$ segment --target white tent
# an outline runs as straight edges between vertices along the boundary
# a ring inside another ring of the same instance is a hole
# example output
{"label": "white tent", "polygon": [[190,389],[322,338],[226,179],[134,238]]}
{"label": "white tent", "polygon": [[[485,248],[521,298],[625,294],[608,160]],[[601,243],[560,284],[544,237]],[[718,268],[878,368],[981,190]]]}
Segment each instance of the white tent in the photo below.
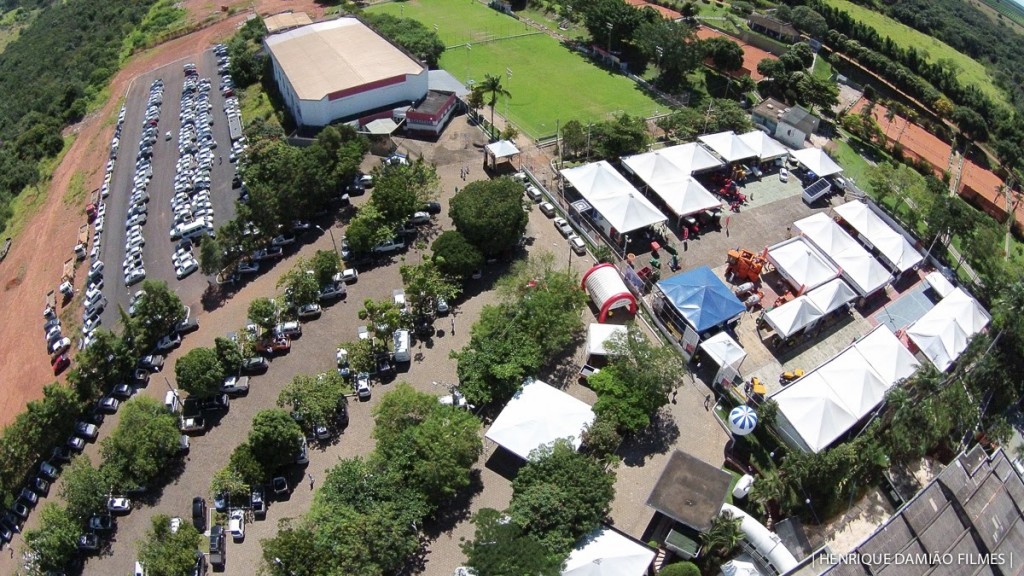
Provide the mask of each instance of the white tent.
{"label": "white tent", "polygon": [[823,314],[827,314],[856,299],[857,295],[855,291],[840,278],[836,278],[812,290],[806,294],[808,298]]}
{"label": "white tent", "polygon": [[720,366],[738,366],[747,355],[744,349],[726,332],[720,332],[701,342],[700,347],[708,356]]}
{"label": "white tent", "polygon": [[889,284],[893,278],[888,271],[857,242],[836,223],[824,213],[820,212],[795,222],[794,226],[820,250],[828,256],[841,271],[845,279],[849,281],[861,296],[867,296]]}
{"label": "white tent", "polygon": [[643,180],[650,189],[654,191],[677,216],[681,217],[721,206],[721,200],[714,196],[690,174],[689,170],[680,166],[661,151],[657,151],[622,158],[623,165],[631,172]]}
{"label": "white tent", "polygon": [[902,272],[915,266],[923,260],[923,256],[914,247],[901,233],[891,227],[864,202],[856,200],[841,205],[835,208],[835,212],[854,228],[864,241],[870,246],[875,247],[886,261],[898,271]]}
{"label": "white tent", "polygon": [[956,288],[929,311],[907,329],[907,335],[935,366],[939,371],[945,371],[959,356],[966,348],[971,338],[985,328],[990,320],[990,316],[976,300],[960,288]]}
{"label": "white tent", "polygon": [[722,576],[761,576],[760,572],[752,562],[736,559],[734,559],[721,565],[720,569]]}
{"label": "white tent", "polygon": [[606,161],[601,161],[563,170],[561,174],[602,216],[610,225],[621,233],[625,233],[665,221],[666,217],[655,207],[618,172]]}
{"label": "white tent", "polygon": [[581,282],[581,287],[585,289],[599,310],[598,320],[603,323],[611,311],[618,308],[626,307],[631,315],[637,312],[637,300],[627,287],[623,278],[615,266],[609,263],[600,263],[590,268],[584,275]]}
{"label": "white tent", "polygon": [[769,136],[760,130],[753,130],[753,131],[737,136],[745,145],[756,152],[758,158],[763,161],[777,158],[785,156],[790,153],[789,148]]}
{"label": "white tent", "polygon": [[805,294],[780,306],[774,308],[766,312],[763,318],[781,338],[786,338],[813,323],[825,315]]}
{"label": "white tent", "polygon": [[636,542],[607,527],[601,527],[578,541],[564,565],[561,576],[643,576],[647,574],[656,552],[645,545]]}
{"label": "white tent", "polygon": [[700,136],[699,140],[710,148],[724,160],[729,163],[751,158],[757,157],[758,153],[746,144],[732,131],[727,131],[718,133]]}
{"label": "white tent", "polygon": [[804,148],[790,153],[790,155],[806,168],[820,177],[828,176],[842,172],[844,170],[837,164],[822,150],[818,148]]}
{"label": "white tent", "polygon": [[919,366],[918,362],[886,326],[880,325],[866,336],[789,386],[771,396],[779,406],[777,426],[786,441],[805,451],[818,452],[827,447],[878,406],[887,392],[896,382],[913,374]]}
{"label": "white tent", "polygon": [[589,405],[541,381],[534,380],[528,382],[508,403],[486,432],[485,437],[524,459],[529,459],[530,453],[535,449],[561,439],[568,439],[577,450],[581,444],[583,429],[594,420],[595,416]]}
{"label": "white tent", "polygon": [[839,272],[827,259],[802,238],[796,237],[782,242],[766,249],[764,257],[798,290],[813,289],[838,276]]}
{"label": "white tent", "polygon": [[883,380],[893,384],[911,376],[919,368],[920,364],[913,354],[906,348],[886,325],[882,324],[874,329],[856,343],[854,347],[879,375]]}
{"label": "white tent", "polygon": [[657,153],[672,162],[685,172],[691,174],[722,167],[723,163],[706,149],[697,143],[688,143],[661,149]]}
{"label": "white tent", "polygon": [[490,155],[497,159],[516,155],[520,153],[520,151],[511,141],[505,140],[500,140],[486,145],[486,149]]}
{"label": "white tent", "polygon": [[588,328],[587,345],[587,351],[588,355],[599,355],[604,356],[609,354],[605,344],[620,334],[623,338],[627,333],[627,327],[620,325],[614,325],[595,323],[591,323]]}
{"label": "white tent", "polygon": [[952,293],[955,288],[953,284],[940,272],[936,270],[929,273],[925,276],[924,281],[941,299]]}

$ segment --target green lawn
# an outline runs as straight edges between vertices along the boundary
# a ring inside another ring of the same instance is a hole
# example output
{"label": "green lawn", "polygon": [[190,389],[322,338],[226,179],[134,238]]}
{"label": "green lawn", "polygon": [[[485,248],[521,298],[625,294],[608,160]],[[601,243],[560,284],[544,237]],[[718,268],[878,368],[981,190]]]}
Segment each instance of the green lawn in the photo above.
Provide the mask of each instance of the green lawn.
{"label": "green lawn", "polygon": [[872,27],[883,37],[889,36],[896,45],[904,49],[913,47],[925,54],[927,61],[933,63],[944,60],[952,62],[959,71],[958,77],[961,83],[975,86],[1001,104],[1008,105],[1007,95],[995,85],[994,81],[982,64],[933,37],[928,36],[889,17],[846,0],[825,0],[829,5],[844,10],[852,17]]}
{"label": "green lawn", "polygon": [[[480,82],[486,74],[501,75],[503,86],[513,95],[507,104],[508,116],[521,131],[535,139],[554,135],[557,121],[563,124],[569,120],[598,121],[607,119],[618,112],[648,116],[667,109],[639,90],[630,79],[595,66],[581,55],[573,53],[545,34],[535,34],[512,39],[480,43],[484,39],[524,33],[523,24],[480,4],[466,0],[412,0],[400,4],[390,3],[368,9],[415,18],[429,26],[437,25],[438,33],[449,47],[442,56],[440,65],[462,81]],[[497,106],[496,114],[505,115],[506,103],[503,99]],[[507,79],[506,69],[512,69],[512,80]],[[472,48],[464,47],[468,39]]]}
{"label": "green lawn", "polygon": [[871,166],[850,144],[847,139],[834,139],[836,146],[833,156],[835,161],[844,169],[844,175],[851,177],[861,189],[870,194],[872,191],[868,182],[868,174]]}
{"label": "green lawn", "polygon": [[819,55],[815,59],[812,71],[812,75],[823,80],[828,80],[832,77],[833,69],[826,59]]}

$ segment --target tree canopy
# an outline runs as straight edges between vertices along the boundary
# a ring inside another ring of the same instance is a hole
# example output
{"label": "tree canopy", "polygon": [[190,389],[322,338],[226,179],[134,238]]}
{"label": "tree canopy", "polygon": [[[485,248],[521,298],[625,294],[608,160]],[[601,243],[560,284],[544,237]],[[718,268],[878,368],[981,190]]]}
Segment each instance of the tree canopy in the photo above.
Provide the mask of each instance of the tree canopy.
{"label": "tree canopy", "polygon": [[459,286],[448,278],[444,276],[434,260],[426,260],[420,264],[401,266],[400,271],[403,281],[406,301],[413,318],[431,317],[436,309],[438,300],[443,299],[450,304],[460,292]]}
{"label": "tree canopy", "polygon": [[185,316],[185,307],[175,293],[167,287],[166,282],[155,280],[145,280],[142,285],[143,297],[136,303],[136,313],[133,319],[139,341],[137,347],[140,353],[148,353],[158,340],[172,332],[175,327]]}
{"label": "tree canopy", "polygon": [[288,413],[279,409],[260,410],[254,417],[248,439],[248,443],[257,462],[262,466],[267,478],[278,468],[283,465],[292,463],[298,455],[303,434],[301,429]]}
{"label": "tree canopy", "polygon": [[81,532],[80,521],[69,513],[65,508],[53,502],[45,502],[39,513],[39,523],[37,528],[26,530],[24,536],[25,546],[30,553],[32,573],[41,575],[64,572],[78,555],[77,543]]}
{"label": "tree canopy", "polygon": [[300,426],[307,435],[312,434],[317,426],[323,426],[333,429],[337,428],[337,416],[339,405],[344,403],[344,395],[350,388],[335,370],[314,375],[297,375],[279,394],[277,402],[278,407],[291,407],[292,413],[301,415]]}
{"label": "tree canopy", "polygon": [[216,351],[212,349],[199,347],[191,350],[177,360],[175,364],[175,376],[179,387],[193,396],[200,398],[208,398],[217,394],[226,374],[220,359]]}
{"label": "tree canopy", "polygon": [[174,462],[180,451],[180,434],[176,418],[158,401],[147,396],[138,396],[125,403],[120,412],[120,421],[111,435],[102,441],[103,470],[111,488],[115,490],[151,486]]}
{"label": "tree canopy", "polygon": [[450,214],[456,228],[465,238],[485,255],[495,255],[512,249],[517,245],[526,228],[528,216],[522,209],[522,186],[510,178],[505,177],[497,179],[473,181],[463,188],[450,200]]}
{"label": "tree canopy", "polygon": [[172,531],[170,525],[170,517],[164,514],[153,515],[150,527],[144,539],[138,542],[138,559],[145,567],[147,576],[177,576],[190,573],[196,566],[198,549],[202,536],[190,522],[182,522],[176,531]]}
{"label": "tree canopy", "polygon": [[437,68],[441,54],[445,51],[445,46],[435,30],[429,28],[415,19],[397,17],[393,15],[378,13],[364,13],[362,17],[382,35],[390,39],[416,56],[431,68]]}
{"label": "tree canopy", "polygon": [[475,271],[483,267],[484,258],[480,251],[462,234],[455,230],[446,230],[439,235],[430,246],[433,253],[432,258],[439,271],[447,275],[460,280],[468,277]]}
{"label": "tree canopy", "polygon": [[64,502],[69,513],[80,522],[84,522],[91,516],[104,510],[110,488],[103,474],[91,462],[88,455],[81,454],[74,457],[69,465],[65,467],[62,473],[59,495]]}
{"label": "tree canopy", "polygon": [[536,535],[524,532],[518,524],[502,512],[489,508],[483,508],[472,518],[475,529],[474,539],[461,543],[462,550],[467,555],[467,565],[473,568],[477,574],[491,576],[559,576],[564,559],[562,554],[553,554]]}

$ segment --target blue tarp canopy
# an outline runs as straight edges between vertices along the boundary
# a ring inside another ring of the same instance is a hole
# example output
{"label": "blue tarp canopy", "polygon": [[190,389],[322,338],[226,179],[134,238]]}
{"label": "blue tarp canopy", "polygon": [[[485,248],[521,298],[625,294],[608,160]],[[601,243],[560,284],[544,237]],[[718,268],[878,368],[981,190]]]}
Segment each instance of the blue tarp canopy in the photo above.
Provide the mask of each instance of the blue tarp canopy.
{"label": "blue tarp canopy", "polygon": [[721,280],[705,265],[656,283],[658,287],[673,306],[694,329],[699,333],[725,323],[746,310],[745,306]]}

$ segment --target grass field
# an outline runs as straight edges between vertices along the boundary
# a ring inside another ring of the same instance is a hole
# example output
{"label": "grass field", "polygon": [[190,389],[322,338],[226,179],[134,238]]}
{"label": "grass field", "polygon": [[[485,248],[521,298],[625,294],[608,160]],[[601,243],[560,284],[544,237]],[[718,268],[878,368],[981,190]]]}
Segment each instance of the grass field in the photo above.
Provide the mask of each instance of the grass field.
{"label": "grass field", "polygon": [[[969,0],[969,3],[982,11],[993,15],[992,19],[997,22],[1003,21],[1015,31],[1019,34],[1024,33],[1024,7],[1013,2],[1013,0],[983,0],[979,1]],[[1001,14],[1002,19],[998,18]]]}
{"label": "grass field", "polygon": [[[523,132],[535,139],[555,134],[557,120],[563,124],[569,120],[602,121],[619,112],[648,116],[666,108],[645,94],[629,79],[595,66],[582,56],[572,52],[547,35],[538,33],[511,39],[487,42],[494,38],[534,32],[518,21],[470,0],[412,0],[400,4],[392,3],[374,6],[368,10],[415,18],[429,27],[437,26],[438,33],[448,47],[439,64],[463,82],[480,82],[486,74],[501,75],[503,86],[512,94],[507,105],[509,119]],[[497,106],[496,114],[505,115],[506,103],[503,98]],[[512,80],[508,79],[505,69],[512,69]]]}
{"label": "grass field", "polygon": [[959,80],[965,84],[973,84],[1000,104],[1009,105],[1006,94],[996,86],[992,78],[982,64],[959,52],[948,45],[932,37],[926,35],[882,14],[852,3],[848,0],[825,0],[829,5],[844,10],[852,17],[872,27],[883,37],[889,36],[896,45],[904,49],[913,47],[925,54],[927,61],[934,63],[943,60],[951,62],[959,71]]}

